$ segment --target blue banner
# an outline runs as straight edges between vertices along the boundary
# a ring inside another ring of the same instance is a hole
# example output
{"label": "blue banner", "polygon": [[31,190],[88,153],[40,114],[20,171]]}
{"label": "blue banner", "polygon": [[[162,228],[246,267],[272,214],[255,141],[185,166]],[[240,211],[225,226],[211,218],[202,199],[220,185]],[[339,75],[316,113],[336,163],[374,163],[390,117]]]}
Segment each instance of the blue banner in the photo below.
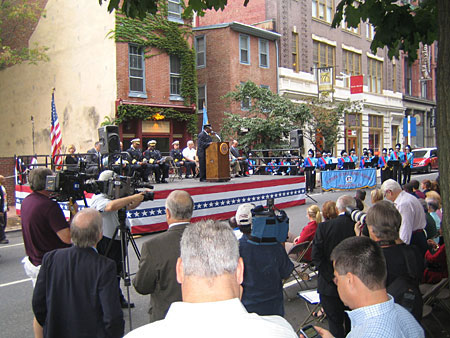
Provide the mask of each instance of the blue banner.
{"label": "blue banner", "polygon": [[328,191],[331,190],[351,190],[365,188],[372,188],[376,186],[376,169],[372,168],[365,168],[367,169],[347,170],[341,170],[323,171],[321,172],[322,190]]}

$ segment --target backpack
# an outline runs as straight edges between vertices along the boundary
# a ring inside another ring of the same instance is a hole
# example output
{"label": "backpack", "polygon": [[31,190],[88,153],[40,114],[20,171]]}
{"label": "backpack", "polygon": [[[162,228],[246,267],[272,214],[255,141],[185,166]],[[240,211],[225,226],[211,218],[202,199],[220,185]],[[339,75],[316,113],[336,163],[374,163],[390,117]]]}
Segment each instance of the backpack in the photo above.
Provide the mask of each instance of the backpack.
{"label": "backpack", "polygon": [[387,286],[387,292],[394,298],[394,302],[402,306],[413,315],[418,322],[420,322],[422,318],[423,306],[423,302],[422,295],[419,288],[419,282],[415,276],[416,276],[410,262],[414,262],[416,259],[411,247],[406,246],[402,253],[404,257],[408,273],[405,275],[398,277]]}

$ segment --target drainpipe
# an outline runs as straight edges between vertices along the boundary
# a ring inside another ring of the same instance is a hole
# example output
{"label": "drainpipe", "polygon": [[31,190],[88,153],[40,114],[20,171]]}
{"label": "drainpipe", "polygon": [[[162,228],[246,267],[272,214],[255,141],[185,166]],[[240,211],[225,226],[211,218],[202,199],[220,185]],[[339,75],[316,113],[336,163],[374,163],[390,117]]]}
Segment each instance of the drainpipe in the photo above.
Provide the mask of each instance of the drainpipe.
{"label": "drainpipe", "polygon": [[277,84],[276,93],[279,94],[279,55],[278,44],[278,40],[275,40],[276,54],[276,72]]}

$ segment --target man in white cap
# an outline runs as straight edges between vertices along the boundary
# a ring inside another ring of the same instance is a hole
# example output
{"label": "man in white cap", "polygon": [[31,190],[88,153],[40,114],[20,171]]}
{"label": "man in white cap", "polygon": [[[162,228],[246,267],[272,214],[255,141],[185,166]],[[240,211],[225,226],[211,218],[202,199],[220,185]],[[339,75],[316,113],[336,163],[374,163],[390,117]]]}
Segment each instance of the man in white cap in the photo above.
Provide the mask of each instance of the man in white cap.
{"label": "man in white cap", "polygon": [[142,152],[140,148],[140,139],[136,138],[131,140],[131,146],[127,151],[131,158],[131,174],[132,176],[136,170],[141,177],[144,182],[148,182],[148,177],[150,173],[150,169],[144,160]]}
{"label": "man in white cap", "polygon": [[177,140],[172,143],[173,148],[170,152],[170,156],[173,160],[175,165],[178,169],[177,168],[177,173],[180,179],[182,176],[182,172],[181,167],[185,165],[185,160],[183,156],[182,152],[179,148],[179,141]]}
{"label": "man in white cap", "polygon": [[168,176],[169,169],[169,165],[165,161],[165,160],[162,156],[160,151],[156,149],[156,144],[157,144],[156,140],[151,140],[147,142],[148,148],[143,155],[151,169],[155,174],[156,183],[169,183],[165,180]]}

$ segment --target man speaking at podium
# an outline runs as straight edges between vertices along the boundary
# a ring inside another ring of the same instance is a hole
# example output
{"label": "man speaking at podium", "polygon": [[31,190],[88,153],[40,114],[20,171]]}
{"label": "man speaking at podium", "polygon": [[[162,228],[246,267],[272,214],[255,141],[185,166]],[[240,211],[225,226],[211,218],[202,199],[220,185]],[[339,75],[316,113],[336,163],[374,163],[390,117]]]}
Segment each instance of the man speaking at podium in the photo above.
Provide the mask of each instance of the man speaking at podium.
{"label": "man speaking at podium", "polygon": [[211,138],[210,134],[212,131],[211,125],[206,123],[203,127],[203,131],[198,134],[198,146],[197,155],[199,159],[200,181],[201,182],[207,181],[206,180],[206,150],[212,142],[212,138]]}

